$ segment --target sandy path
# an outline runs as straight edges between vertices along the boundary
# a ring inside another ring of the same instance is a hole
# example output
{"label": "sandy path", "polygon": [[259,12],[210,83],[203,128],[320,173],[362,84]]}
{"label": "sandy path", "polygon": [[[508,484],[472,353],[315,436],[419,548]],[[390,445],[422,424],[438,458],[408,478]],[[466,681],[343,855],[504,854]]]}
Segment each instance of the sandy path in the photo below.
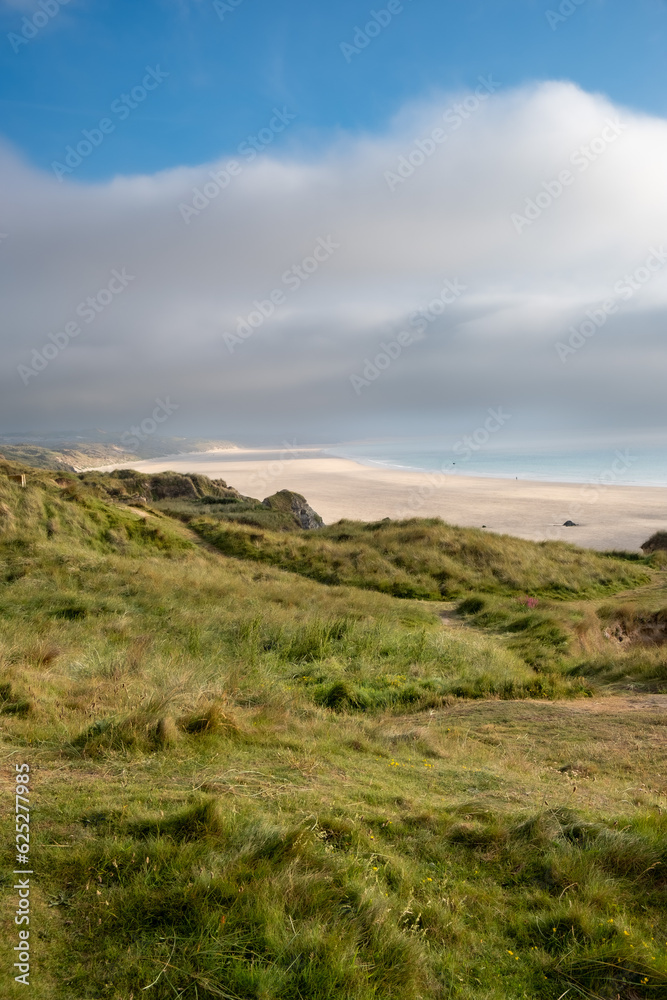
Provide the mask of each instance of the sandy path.
{"label": "sandy path", "polygon": [[547,703],[552,706],[556,706],[566,712],[574,713],[613,714],[654,711],[667,714],[667,694],[646,694],[638,693],[636,694],[611,695],[606,697],[584,698],[568,701],[551,702]]}

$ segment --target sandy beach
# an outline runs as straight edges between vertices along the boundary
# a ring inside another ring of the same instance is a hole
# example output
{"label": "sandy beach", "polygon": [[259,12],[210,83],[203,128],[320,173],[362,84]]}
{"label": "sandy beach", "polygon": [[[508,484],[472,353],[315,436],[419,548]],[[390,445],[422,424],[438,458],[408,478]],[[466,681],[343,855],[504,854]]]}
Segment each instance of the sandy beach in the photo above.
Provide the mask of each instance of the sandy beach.
{"label": "sandy beach", "polygon": [[[131,467],[147,472],[171,470],[182,473],[195,472],[223,479],[244,494],[262,499],[284,488],[300,492],[328,524],[343,518],[370,520],[436,516],[455,525],[481,527],[531,540],[561,539],[591,548],[637,550],[654,531],[667,528],[667,489],[655,487],[571,484],[474,477],[368,467],[347,459],[324,456],[319,449],[302,450],[294,457],[284,452],[226,450],[135,462]],[[576,527],[563,527],[565,520],[576,521]]]}

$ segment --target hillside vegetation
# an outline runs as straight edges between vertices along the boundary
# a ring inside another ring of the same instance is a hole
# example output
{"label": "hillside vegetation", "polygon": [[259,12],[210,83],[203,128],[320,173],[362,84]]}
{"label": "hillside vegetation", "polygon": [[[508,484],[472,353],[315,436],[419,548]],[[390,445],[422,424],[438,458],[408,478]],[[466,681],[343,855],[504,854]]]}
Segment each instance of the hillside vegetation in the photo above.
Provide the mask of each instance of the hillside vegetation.
{"label": "hillside vegetation", "polygon": [[113,473],[90,472],[78,475],[78,479],[98,496],[125,503],[151,504],[153,510],[162,512],[188,523],[205,512],[211,518],[279,531],[296,531],[303,528],[320,529],[324,523],[300,494],[283,490],[261,501],[241,494],[222,480],[212,480],[201,474],[185,475],[173,472],[165,472],[151,475],[131,470],[119,470]]}
{"label": "hillside vegetation", "polygon": [[473,590],[502,594],[522,593],[560,598],[589,597],[649,583],[646,560],[633,561],[590,551],[562,542],[534,543],[477,529],[452,527],[435,518],[369,523],[342,521],[315,534],[282,535],[256,531],[203,516],[190,522],[192,528],[227,555],[273,564],[327,584],[341,584],[372,589],[402,597],[438,600],[458,597]]}
{"label": "hillside vegetation", "polygon": [[[12,785],[15,761],[31,765],[34,968],[30,991],[35,1000],[129,1000],[185,997],[191,1000],[496,1000],[577,996],[630,1000],[667,996],[667,806],[665,712],[655,694],[667,690],[663,629],[667,592],[659,555],[634,560],[467,531],[432,521],[300,529],[289,502],[277,501],[282,531],[224,520],[222,486],[199,483],[197,496],[111,495],[108,479],[29,470],[25,489],[0,473],[0,746]],[[13,814],[5,786],[1,996],[23,995],[7,971],[14,959]],[[590,713],[592,695],[629,690],[650,692],[645,708],[626,713],[617,697]],[[187,504],[169,515],[162,504]]]}

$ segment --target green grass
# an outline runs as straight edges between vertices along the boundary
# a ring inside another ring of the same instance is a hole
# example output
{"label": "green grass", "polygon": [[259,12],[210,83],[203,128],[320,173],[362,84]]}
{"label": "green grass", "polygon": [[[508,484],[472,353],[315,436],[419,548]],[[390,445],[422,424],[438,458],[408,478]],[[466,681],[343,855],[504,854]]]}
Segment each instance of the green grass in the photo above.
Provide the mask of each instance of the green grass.
{"label": "green grass", "polygon": [[[415,726],[414,718],[339,719],[317,710],[307,716],[275,705],[233,710],[234,726],[181,735],[171,747],[109,747],[103,760],[80,755],[79,746],[23,747],[18,722],[14,737],[21,756],[31,758],[40,827],[32,863],[38,872],[34,919],[42,934],[35,996],[136,998],[146,985],[148,995],[259,998],[485,997],[536,996],[557,1000],[567,988],[582,996],[661,997],[667,986],[664,864],[667,860],[667,825],[658,808],[665,800],[664,716],[589,718],[583,734],[580,718],[549,705],[543,711],[529,703],[488,702],[437,714]],[[630,769],[638,787],[630,800],[626,791]]]}
{"label": "green grass", "polygon": [[[15,942],[11,803],[7,792],[15,761],[31,764],[34,964],[30,990],[36,1000],[136,1000],[140,997],[251,1000],[497,1000],[570,996],[630,1000],[667,996],[667,808],[665,714],[658,704],[627,712],[619,700],[600,701],[604,690],[664,690],[665,655],[659,641],[646,646],[646,630],[661,630],[667,599],[664,574],[651,563],[483,536],[431,522],[350,528],[395,572],[401,537],[406,542],[401,573],[417,587],[446,556],[457,575],[458,606],[385,593],[374,587],[317,582],[308,574],[270,565],[279,542],[301,558],[336,551],[344,567],[348,543],[325,531],[261,536],[271,558],[264,563],[211,551],[185,524],[158,511],[143,517],[108,502],[78,476],[58,487],[52,474],[34,472],[27,490],[0,478],[0,748],[3,756],[2,837],[4,851],[0,996],[22,996],[9,974]],[[215,531],[254,532],[217,521]],[[560,582],[569,573],[568,601]]]}
{"label": "green grass", "polygon": [[[72,857],[51,852],[59,877],[50,881],[53,895],[66,880],[68,908],[76,910],[84,941],[93,953],[85,963],[76,947],[64,956],[72,964],[68,987],[77,994],[93,979],[122,995],[162,974],[152,991],[158,998],[200,988],[204,996],[348,998],[393,997],[410,1000],[455,989],[461,995],[474,995],[474,982],[500,996],[491,984],[500,972],[506,990],[531,988],[535,996],[553,996],[566,984],[600,993],[649,986],[636,995],[659,995],[667,982],[657,962],[654,915],[662,899],[654,868],[665,855],[665,824],[644,822],[621,833],[584,821],[566,808],[520,818],[472,816],[464,807],[420,816],[410,812],[391,821],[376,814],[367,823],[376,836],[343,817],[325,814],[297,824],[270,822],[263,810],[244,805],[234,816],[223,812],[219,798],[201,798],[165,816],[127,823],[100,820]],[[629,874],[639,879],[648,899],[642,913],[633,904]],[[500,911],[492,925],[479,919],[490,903]],[[557,897],[577,880],[576,899]],[[452,961],[454,949],[465,949],[465,964]]]}
{"label": "green grass", "polygon": [[[161,511],[186,523],[204,515],[217,519],[280,532],[294,532],[303,527],[296,512],[301,505],[302,497],[290,491],[283,490],[263,500],[243,496],[223,480],[212,480],[201,474],[183,474],[172,472],[146,474],[130,469],[121,469],[111,473],[89,472],[79,474],[76,478],[86,490],[105,500],[143,505],[149,502],[151,511]],[[315,515],[317,526],[321,526],[321,519]]]}
{"label": "green grass", "polygon": [[151,508],[159,510],[188,524],[196,521],[203,516],[216,521],[222,520],[231,523],[274,532],[297,531],[298,525],[292,512],[265,507],[261,502],[252,500],[215,502],[215,498],[206,498],[200,501],[176,500],[164,500],[151,503]]}
{"label": "green grass", "polygon": [[613,555],[595,553],[561,542],[533,543],[516,538],[445,525],[439,518],[369,524],[342,521],[319,532],[284,535],[261,531],[205,516],[191,521],[192,528],[227,555],[242,559],[269,563],[327,584],[341,584],[381,591],[398,597],[437,600],[455,598],[473,591],[503,594],[520,593],[565,599],[591,597],[645,584],[651,580],[651,559],[640,557],[635,563]]}

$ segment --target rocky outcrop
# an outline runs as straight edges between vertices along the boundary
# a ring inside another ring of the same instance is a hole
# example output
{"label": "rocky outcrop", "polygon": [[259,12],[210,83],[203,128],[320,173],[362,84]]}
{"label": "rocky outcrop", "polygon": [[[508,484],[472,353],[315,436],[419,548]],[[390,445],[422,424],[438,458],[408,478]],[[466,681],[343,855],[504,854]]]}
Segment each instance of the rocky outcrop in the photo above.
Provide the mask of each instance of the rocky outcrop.
{"label": "rocky outcrop", "polygon": [[111,473],[95,471],[81,473],[74,478],[74,483],[82,482],[93,489],[99,496],[124,504],[157,503],[169,514],[185,520],[204,516],[217,519],[232,520],[276,531],[315,530],[324,526],[322,519],[300,494],[287,490],[282,490],[262,501],[244,495],[221,479],[213,479],[198,473],[185,474],[169,471],[151,474],[132,469],[120,469]]}
{"label": "rocky outcrop", "polygon": [[[148,476],[134,470],[120,470],[109,476],[109,480],[120,480],[124,488],[121,493],[126,492],[131,498],[138,495],[153,501],[176,499],[191,500],[216,500],[240,502],[245,499],[236,489],[229,487],[223,479],[213,480],[202,474],[182,474],[169,471]],[[108,493],[112,494],[113,486],[109,486]]]}
{"label": "rocky outcrop", "polygon": [[667,531],[658,531],[642,544],[641,548],[647,555],[657,551],[667,551]]}
{"label": "rocky outcrop", "polygon": [[325,526],[322,518],[317,514],[302,495],[288,490],[282,490],[262,501],[263,506],[282,513],[291,513],[298,526],[305,530],[316,530]]}

